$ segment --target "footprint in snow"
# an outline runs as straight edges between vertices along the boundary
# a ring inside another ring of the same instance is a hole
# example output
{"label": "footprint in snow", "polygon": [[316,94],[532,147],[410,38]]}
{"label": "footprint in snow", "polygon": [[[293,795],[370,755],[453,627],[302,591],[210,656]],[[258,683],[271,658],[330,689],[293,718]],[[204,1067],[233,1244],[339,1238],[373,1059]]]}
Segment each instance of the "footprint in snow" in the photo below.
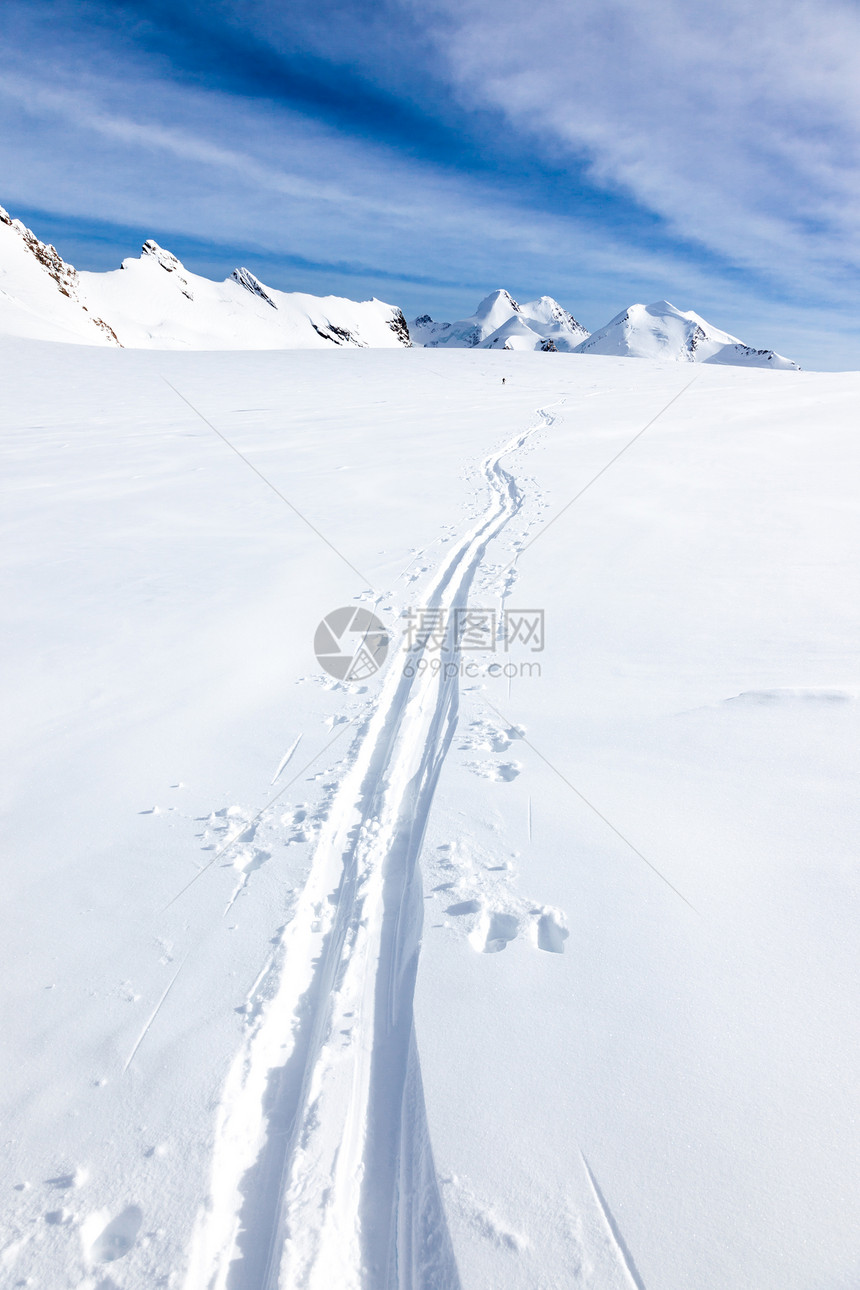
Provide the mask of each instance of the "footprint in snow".
{"label": "footprint in snow", "polygon": [[522,732],[514,727],[501,727],[492,722],[483,720],[475,720],[470,723],[464,742],[459,746],[464,750],[484,750],[496,753],[506,752],[514,740],[523,738]]}
{"label": "footprint in snow", "polygon": [[254,848],[252,854],[241,853],[234,866],[246,875],[255,872],[265,864],[271,857],[271,853],[262,849]]}
{"label": "footprint in snow", "polygon": [[[82,1232],[89,1261],[95,1263],[114,1262],[128,1254],[136,1242],[143,1220],[142,1210],[137,1205],[130,1205],[118,1215],[103,1226],[105,1216],[104,1212],[91,1215],[84,1225]],[[96,1234],[87,1241],[94,1227]]]}
{"label": "footprint in snow", "polygon": [[[563,911],[546,905],[529,907],[519,901],[520,908],[506,901],[507,909],[483,903],[480,899],[474,897],[454,901],[443,909],[446,915],[466,920],[468,940],[475,950],[482,953],[498,953],[526,927],[531,943],[544,953],[563,954],[569,934],[566,917]],[[442,882],[432,890],[437,893],[453,892],[458,884]],[[495,866],[487,872],[505,869],[507,866]]]}
{"label": "footprint in snow", "polygon": [[[480,902],[474,899],[457,902],[449,906],[445,909],[445,913],[456,916],[461,916],[481,912],[481,907]],[[441,890],[447,887],[449,888],[454,884],[445,884],[435,890]]]}
{"label": "footprint in snow", "polygon": [[522,765],[517,761],[503,762],[489,761],[485,762],[470,762],[466,763],[468,769],[481,778],[496,782],[510,782],[518,776],[522,769]]}
{"label": "footprint in snow", "polygon": [[64,1208],[59,1210],[49,1211],[44,1214],[45,1222],[52,1226],[67,1225],[72,1221],[73,1216],[70,1210]]}
{"label": "footprint in snow", "polygon": [[443,1176],[440,1181],[448,1193],[448,1197],[455,1208],[478,1235],[502,1250],[517,1254],[525,1250],[529,1243],[528,1238],[499,1216],[490,1206],[479,1201],[474,1192],[457,1176],[452,1175],[447,1177]]}
{"label": "footprint in snow", "polygon": [[484,910],[476,926],[469,936],[470,942],[477,951],[484,953],[497,953],[507,948],[508,943],[515,939],[519,931],[519,920],[516,915],[488,910]]}
{"label": "footprint in snow", "polygon": [[560,911],[546,907],[531,912],[538,917],[532,925],[532,935],[537,948],[545,952],[560,954],[564,952],[565,942],[569,936],[569,932],[565,924],[565,917]]}

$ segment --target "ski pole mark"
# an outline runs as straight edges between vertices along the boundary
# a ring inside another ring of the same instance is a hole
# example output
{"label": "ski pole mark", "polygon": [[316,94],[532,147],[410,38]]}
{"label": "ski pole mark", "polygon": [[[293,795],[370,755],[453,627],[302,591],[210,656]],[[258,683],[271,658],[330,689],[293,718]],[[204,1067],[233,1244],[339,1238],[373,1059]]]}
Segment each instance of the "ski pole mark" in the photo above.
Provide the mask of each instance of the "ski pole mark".
{"label": "ski pole mark", "polygon": [[277,781],[283,771],[289,763],[301,740],[303,735],[299,734],[283,756],[279,764],[271,781],[272,786]]}
{"label": "ski pole mark", "polygon": [[[334,737],[281,788],[276,795],[269,800],[244,827],[243,831],[260,820],[301,776],[354,724],[354,717],[340,727]],[[242,835],[239,833],[227,841],[211,858],[168,902],[160,912],[165,912],[175,903],[220,859],[240,841]]]}
{"label": "ski pole mark", "polygon": [[157,1004],[138,1037],[122,1068],[123,1075],[127,1072],[135,1056],[158,1014],[170,993],[188,958],[188,954],[186,954],[161,996]]}
{"label": "ski pole mark", "polygon": [[580,1155],[595,1199],[619,1256],[621,1262],[630,1279],[637,1290],[646,1290],[633,1258],[593,1172],[581,1150]]}

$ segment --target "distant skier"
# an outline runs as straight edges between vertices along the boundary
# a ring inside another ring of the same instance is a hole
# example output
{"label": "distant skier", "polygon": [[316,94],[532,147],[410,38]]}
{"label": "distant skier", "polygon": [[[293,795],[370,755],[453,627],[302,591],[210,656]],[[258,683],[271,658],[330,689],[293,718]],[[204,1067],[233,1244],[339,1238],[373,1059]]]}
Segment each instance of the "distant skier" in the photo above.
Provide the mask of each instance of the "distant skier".
{"label": "distant skier", "polygon": [[506,378],[504,377],[502,377],[502,384],[505,384],[506,382]]}

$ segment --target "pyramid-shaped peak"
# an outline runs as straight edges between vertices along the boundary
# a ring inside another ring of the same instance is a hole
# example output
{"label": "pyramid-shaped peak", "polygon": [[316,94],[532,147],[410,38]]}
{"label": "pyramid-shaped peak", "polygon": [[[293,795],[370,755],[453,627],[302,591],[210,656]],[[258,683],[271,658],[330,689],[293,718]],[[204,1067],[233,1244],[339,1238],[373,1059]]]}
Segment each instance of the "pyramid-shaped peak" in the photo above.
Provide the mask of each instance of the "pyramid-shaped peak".
{"label": "pyramid-shaped peak", "polygon": [[231,274],[231,279],[250,292],[265,301],[273,308],[278,308],[265,287],[260,282],[249,270],[243,267],[237,267]]}
{"label": "pyramid-shaped peak", "polygon": [[547,295],[543,295],[536,299],[520,305],[520,313],[531,322],[551,327],[559,327],[572,334],[584,337],[588,334],[587,329],[574,318],[572,314],[561,306],[554,298]]}
{"label": "pyramid-shaped peak", "polygon": [[520,307],[507,290],[498,288],[483,299],[476,310],[475,317],[481,319],[488,317],[491,313],[495,313],[502,309],[506,312],[518,313]]}
{"label": "pyramid-shaped peak", "polygon": [[178,258],[170,252],[163,248],[153,239],[147,239],[142,246],[142,257],[151,257],[164,269],[169,272],[180,270],[184,267]]}
{"label": "pyramid-shaped peak", "polygon": [[668,315],[678,317],[686,317],[686,315],[669,301],[662,299],[643,307],[647,313],[653,316],[659,316]]}

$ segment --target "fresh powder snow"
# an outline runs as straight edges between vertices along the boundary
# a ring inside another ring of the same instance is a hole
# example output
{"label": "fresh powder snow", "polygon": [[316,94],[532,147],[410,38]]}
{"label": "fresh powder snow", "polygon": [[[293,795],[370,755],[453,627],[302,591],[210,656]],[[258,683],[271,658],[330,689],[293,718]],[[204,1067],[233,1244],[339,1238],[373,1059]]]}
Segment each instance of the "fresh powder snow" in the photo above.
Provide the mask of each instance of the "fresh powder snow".
{"label": "fresh powder snow", "polygon": [[[858,1173],[856,984],[858,703],[855,491],[859,376],[666,361],[483,346],[512,316],[498,297],[483,313],[483,341],[444,352],[398,341],[385,305],[298,304],[246,274],[208,286],[155,244],[111,275],[76,275],[36,256],[20,228],[5,225],[33,312],[0,296],[20,335],[0,343],[6,504],[3,517],[5,818],[2,1120],[5,1146],[0,1258],[4,1285],[97,1290],[569,1290],[802,1290],[858,1284],[860,1257],[854,1198]],[[283,313],[282,348],[228,348]],[[515,310],[521,325],[573,326],[546,302]],[[324,623],[339,633],[323,664],[313,646]],[[325,340],[312,327],[348,330],[353,342]],[[89,315],[107,318],[123,349]]]}

